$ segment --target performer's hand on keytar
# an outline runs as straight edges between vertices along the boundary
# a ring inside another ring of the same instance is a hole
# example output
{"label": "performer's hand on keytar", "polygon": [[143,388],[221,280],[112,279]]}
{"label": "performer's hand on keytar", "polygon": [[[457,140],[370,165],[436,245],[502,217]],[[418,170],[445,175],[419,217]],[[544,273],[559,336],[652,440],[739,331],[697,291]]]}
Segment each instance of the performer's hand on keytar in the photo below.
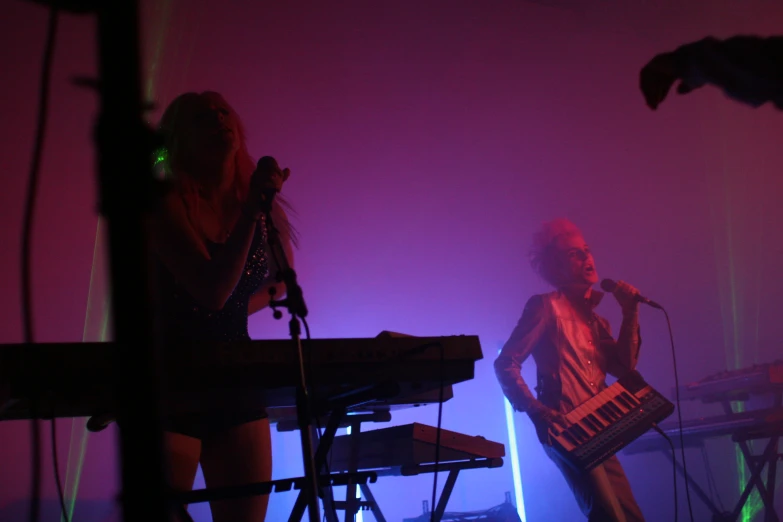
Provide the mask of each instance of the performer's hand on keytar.
{"label": "performer's hand on keytar", "polygon": [[535,421],[542,421],[549,427],[555,427],[556,425],[560,427],[567,427],[568,424],[564,415],[559,412],[547,407],[542,404],[530,411],[529,416]]}

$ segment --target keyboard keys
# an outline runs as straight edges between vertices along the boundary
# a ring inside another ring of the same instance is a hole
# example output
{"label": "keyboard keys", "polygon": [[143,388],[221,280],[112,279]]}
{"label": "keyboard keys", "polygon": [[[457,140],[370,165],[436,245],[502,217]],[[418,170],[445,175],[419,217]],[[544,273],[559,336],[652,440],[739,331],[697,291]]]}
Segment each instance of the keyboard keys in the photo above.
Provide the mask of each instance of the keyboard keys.
{"label": "keyboard keys", "polygon": [[556,436],[561,436],[571,444],[576,445],[582,444],[618,423],[625,417],[636,410],[640,405],[640,401],[619,385],[609,387],[565,415],[569,427],[558,432]]}

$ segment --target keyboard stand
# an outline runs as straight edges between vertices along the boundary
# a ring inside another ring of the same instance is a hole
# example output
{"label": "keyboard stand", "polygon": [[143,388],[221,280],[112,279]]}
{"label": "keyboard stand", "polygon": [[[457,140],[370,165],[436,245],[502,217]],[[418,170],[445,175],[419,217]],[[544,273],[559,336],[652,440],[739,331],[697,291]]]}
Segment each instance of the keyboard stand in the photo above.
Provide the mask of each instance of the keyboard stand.
{"label": "keyboard stand", "polygon": [[[777,460],[783,458],[783,454],[779,452],[779,441],[783,434],[783,429],[769,432],[746,432],[740,431],[732,436],[732,440],[739,446],[745,462],[750,472],[750,476],[738,501],[731,513],[720,510],[699,485],[690,475],[686,477],[682,464],[673,458],[670,448],[663,448],[659,450],[669,461],[673,463],[680,475],[685,478],[690,488],[712,513],[712,522],[737,522],[754,488],[758,490],[761,499],[765,508],[765,515],[764,522],[780,522],[780,518],[774,507],[774,496],[776,485]],[[755,440],[769,439],[762,454],[752,454],[748,442]],[[692,441],[686,441],[686,447],[704,449],[704,440]],[[766,485],[761,477],[764,466],[768,466]],[[678,437],[671,437],[676,449],[680,447]]]}
{"label": "keyboard stand", "polygon": [[[434,522],[440,522],[443,516],[460,471],[469,469],[492,468],[503,467],[503,458],[475,458],[474,459],[446,462],[440,462],[437,467],[433,464],[424,464],[400,466],[372,469],[377,477],[388,476],[415,476],[421,474],[448,471],[449,473],[435,508],[434,517]],[[334,509],[345,511],[344,522],[351,522],[355,519],[355,515],[359,509],[369,509],[377,522],[387,522],[373,493],[367,480],[359,483],[348,484],[345,501],[333,501]],[[361,475],[359,468],[359,449],[361,426],[364,422],[385,422],[390,420],[392,416],[388,412],[376,412],[372,414],[351,416],[350,453],[346,475]],[[361,497],[357,497],[353,484],[357,484],[362,494],[366,500],[362,501]],[[384,413],[389,417],[380,417]],[[328,522],[339,522],[336,520]]]}
{"label": "keyboard stand", "polygon": [[[783,433],[783,429],[778,427],[774,429],[768,429],[741,431],[733,435],[732,439],[739,447],[742,453],[744,461],[751,473],[738,502],[727,521],[732,522],[738,520],[747,501],[754,488],[757,490],[764,506],[765,515],[764,522],[781,522],[775,510],[774,499],[776,484],[777,460],[783,458],[779,448],[779,441]],[[763,453],[756,455],[752,455],[748,442],[762,439],[769,439]],[[777,391],[773,397],[774,408],[783,406],[783,393]],[[727,415],[733,413],[730,401],[721,401],[723,409]],[[767,466],[767,481],[766,486],[761,478],[761,474],[765,466]]]}
{"label": "keyboard stand", "polygon": [[[737,504],[730,516],[730,521],[738,520],[745,505],[754,488],[757,490],[764,506],[765,517],[763,522],[780,522],[780,518],[775,509],[774,502],[776,483],[777,460],[783,458],[783,454],[779,453],[779,439],[783,435],[783,431],[778,431],[770,434],[739,434],[732,437],[733,441],[738,444],[743,455],[746,464],[750,472],[750,476]],[[769,438],[766,446],[761,454],[753,455],[747,443],[752,440],[757,440],[762,438]],[[762,470],[768,465],[766,485],[761,477]]]}
{"label": "keyboard stand", "polygon": [[[710,511],[712,514],[711,522],[728,522],[730,514],[718,508],[708,495],[696,481],[692,478],[690,474],[686,475],[682,464],[673,457],[670,447],[666,447],[659,450],[675,467],[677,471],[686,481],[687,485]],[[693,448],[705,449],[703,439],[696,442],[692,442],[686,441],[686,447]],[[671,439],[677,449],[679,447],[679,440],[676,436]]]}
{"label": "keyboard stand", "polygon": [[[362,489],[367,483],[355,483],[346,486],[345,501],[334,501],[335,510],[341,510],[345,511],[344,519],[346,522],[355,520],[355,515],[359,509],[370,509],[377,522],[386,522],[376,503],[371,491]],[[361,428],[362,424],[369,422],[377,423],[391,421],[391,413],[387,411],[378,411],[370,413],[350,416],[350,425],[351,432],[350,436],[351,448],[350,462],[348,474],[358,473],[358,456]],[[357,497],[355,485],[358,485],[367,500],[361,501],[361,495]]]}
{"label": "keyboard stand", "polygon": [[[391,398],[399,394],[399,389],[394,383],[380,383],[359,392],[342,397],[333,402],[327,407],[319,408],[314,411],[321,412],[330,411],[324,432],[320,437],[314,437],[314,440],[318,440],[318,447],[315,453],[315,465],[319,473],[334,476],[329,469],[327,458],[338,429],[352,424],[346,418],[349,409],[377,400]],[[338,522],[331,485],[321,486],[319,496],[323,499],[325,519],[329,522]],[[306,506],[306,498],[300,490],[288,522],[297,522],[302,520]],[[342,474],[344,482],[340,485],[347,485],[350,491],[350,484],[358,484],[363,477],[361,473],[352,473]],[[291,420],[287,423],[278,423],[278,431],[286,431],[299,428]],[[356,477],[357,481],[352,481],[350,477]],[[317,418],[321,418],[320,414]]]}
{"label": "keyboard stand", "polygon": [[[479,458],[470,460],[440,463],[436,466],[432,464],[396,467],[376,471],[378,477],[391,476],[414,476],[426,473],[430,473],[448,471],[449,473],[435,508],[433,521],[441,522],[460,471],[469,469],[496,468],[503,467],[503,458]],[[385,522],[379,507],[372,494],[368,483],[360,484],[360,489],[371,504],[370,509],[378,522]]]}

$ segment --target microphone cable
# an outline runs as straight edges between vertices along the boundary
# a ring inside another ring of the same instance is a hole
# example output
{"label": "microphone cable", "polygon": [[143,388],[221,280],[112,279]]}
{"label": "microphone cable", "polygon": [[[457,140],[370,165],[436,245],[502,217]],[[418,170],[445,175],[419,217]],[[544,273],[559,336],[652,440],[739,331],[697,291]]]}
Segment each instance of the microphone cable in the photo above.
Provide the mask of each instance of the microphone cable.
{"label": "microphone cable", "polygon": [[[31,260],[32,242],[32,233],[40,169],[43,153],[44,140],[48,118],[48,107],[52,67],[59,14],[57,7],[52,7],[49,12],[38,97],[38,111],[35,136],[25,201],[21,247],[21,290],[23,333],[24,344],[34,344],[34,327],[33,323],[31,278],[32,264]],[[38,418],[37,397],[31,397],[31,444],[32,460],[31,487],[29,510],[29,522],[38,522],[40,517],[42,457],[41,434],[41,422]],[[61,489],[61,506],[65,508]]]}
{"label": "microphone cable", "polygon": [[[689,513],[690,522],[694,522],[692,503],[690,493],[690,486],[688,478],[687,464],[686,459],[682,422],[682,417],[680,395],[680,386],[679,381],[675,347],[672,328],[668,313],[665,308],[661,307],[666,319],[669,333],[672,356],[674,378],[675,380],[675,398],[678,421],[678,427],[681,457],[685,482],[686,497]],[[673,454],[673,465],[675,468],[675,478],[676,476],[676,461]],[[677,498],[675,494],[675,503]],[[675,511],[678,506],[675,505]],[[663,433],[659,428],[659,432]],[[674,449],[672,444],[672,451]]]}
{"label": "microphone cable", "polygon": [[[669,333],[675,384],[675,398],[678,421],[678,427],[681,457],[682,459],[683,473],[685,480],[686,496],[690,519],[690,522],[694,522],[692,503],[690,493],[690,486],[684,445],[683,426],[680,396],[680,388],[675,346],[670,318],[665,308],[659,304],[645,298],[641,298],[637,293],[637,300],[650,306],[661,310],[665,316]],[[613,292],[617,286],[617,283],[609,279],[605,279],[601,282],[601,286],[604,291]],[[676,459],[673,453],[673,462],[675,478],[675,483],[674,487],[676,488]],[[671,442],[657,425],[653,427]],[[675,512],[678,510],[676,490],[675,488]]]}

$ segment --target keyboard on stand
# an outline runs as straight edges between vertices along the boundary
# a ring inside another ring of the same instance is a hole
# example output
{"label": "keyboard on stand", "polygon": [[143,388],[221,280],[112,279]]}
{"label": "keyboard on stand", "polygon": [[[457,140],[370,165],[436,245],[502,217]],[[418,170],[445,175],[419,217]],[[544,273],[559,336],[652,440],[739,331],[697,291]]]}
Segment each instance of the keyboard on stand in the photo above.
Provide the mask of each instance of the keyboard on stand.
{"label": "keyboard on stand", "polygon": [[783,393],[783,361],[779,360],[773,362],[755,365],[749,367],[717,373],[706,377],[700,380],[680,387],[680,400],[698,400],[705,403],[746,400],[754,396]]}
{"label": "keyboard on stand", "polygon": [[[339,425],[354,424],[358,411],[379,421],[390,418],[389,410],[448,400],[453,396],[452,385],[473,379],[475,363],[483,357],[478,336],[411,337],[385,332],[375,338],[302,340],[302,346],[312,408],[310,412],[315,418],[327,417],[324,433],[318,439],[314,459],[322,495],[331,498],[331,486],[375,482],[376,472],[331,473],[325,461]],[[240,342],[168,344],[160,355],[162,409],[164,414],[257,413],[265,410],[278,421],[278,428],[296,418],[296,393],[301,373],[293,341],[265,340]],[[86,426],[92,431],[98,431],[114,421],[116,376],[125,369],[117,365],[115,343],[45,344],[0,345],[0,420],[69,417],[91,417]],[[175,494],[175,501],[183,505],[303,488],[304,476],[227,488],[209,488]],[[306,509],[306,495],[300,490],[289,520],[300,520]],[[335,509],[328,509],[325,502],[324,507],[328,522],[337,522]],[[150,384],[139,382],[139,388]]]}
{"label": "keyboard on stand", "polygon": [[[473,379],[475,362],[483,357],[478,336],[443,336],[439,337],[391,337],[303,340],[306,367],[311,373],[308,378],[314,399],[321,404],[340,398],[343,404],[388,406],[418,404],[420,395],[444,388],[444,400],[450,398],[452,385]],[[216,343],[185,343],[166,347],[162,354],[162,397],[165,411],[172,413],[227,412],[231,411],[251,413],[260,408],[295,406],[299,370],[292,343],[287,340],[259,340],[255,341]],[[115,371],[113,343],[42,343],[0,345],[0,381],[7,391],[5,408],[0,408],[0,420],[31,419],[33,401],[38,418],[87,417],[114,411]]]}
{"label": "keyboard on stand", "polygon": [[[728,436],[748,440],[767,438],[778,433],[783,433],[783,407],[755,410],[723,415],[708,416],[682,421],[682,441],[686,447],[702,447],[705,441],[709,439]],[[649,432],[640,437],[625,449],[623,453],[630,454],[644,453],[655,451],[670,451],[669,443],[661,434]],[[680,446],[680,430],[677,423],[666,423],[658,426],[669,438],[676,448]]]}
{"label": "keyboard on stand", "polygon": [[[696,495],[713,514],[712,520],[738,520],[755,488],[764,507],[764,520],[779,520],[774,503],[778,461],[781,457],[779,445],[783,432],[783,361],[775,361],[710,375],[680,388],[681,400],[695,400],[706,404],[721,403],[723,410],[723,415],[707,416],[683,421],[681,427],[676,424],[665,424],[658,426],[667,436],[668,440],[658,434],[649,433],[639,438],[625,449],[626,454],[659,452],[672,462]],[[730,437],[740,452],[750,473],[739,499],[730,513],[715,505],[712,498],[693,478],[673,456],[670,446],[703,449],[707,440],[720,437]],[[754,449],[750,442],[754,440],[757,445]],[[766,467],[766,481],[762,476]]]}

